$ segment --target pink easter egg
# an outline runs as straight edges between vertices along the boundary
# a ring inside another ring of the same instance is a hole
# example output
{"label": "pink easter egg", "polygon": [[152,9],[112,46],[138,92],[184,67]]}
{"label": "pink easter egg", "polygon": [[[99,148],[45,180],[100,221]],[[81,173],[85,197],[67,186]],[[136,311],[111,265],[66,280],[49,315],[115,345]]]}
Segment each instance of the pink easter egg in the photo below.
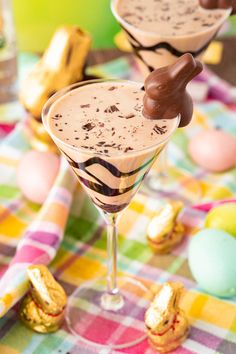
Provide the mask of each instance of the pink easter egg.
{"label": "pink easter egg", "polygon": [[17,179],[18,185],[22,192],[25,197],[31,201],[37,203],[42,204],[45,200],[53,184],[58,173],[60,163],[60,159],[56,154],[49,152],[43,152],[31,150],[24,155],[19,164],[17,172]]}
{"label": "pink easter egg", "polygon": [[206,170],[210,172],[222,172],[227,170],[236,166],[236,138],[232,135],[219,129],[207,129],[199,133],[191,140],[189,144],[188,149],[189,154],[195,163],[202,167]]}

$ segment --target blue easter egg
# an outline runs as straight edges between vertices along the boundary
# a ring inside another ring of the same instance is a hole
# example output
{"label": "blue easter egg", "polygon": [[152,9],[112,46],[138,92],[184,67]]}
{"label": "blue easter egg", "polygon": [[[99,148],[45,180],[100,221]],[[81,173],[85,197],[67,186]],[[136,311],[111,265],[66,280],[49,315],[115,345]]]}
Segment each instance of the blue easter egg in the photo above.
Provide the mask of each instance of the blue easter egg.
{"label": "blue easter egg", "polygon": [[194,278],[195,278],[200,287],[211,294],[221,297],[232,297],[236,295],[236,239],[225,231],[214,229],[204,229],[193,236],[190,242],[188,254],[189,265]]}

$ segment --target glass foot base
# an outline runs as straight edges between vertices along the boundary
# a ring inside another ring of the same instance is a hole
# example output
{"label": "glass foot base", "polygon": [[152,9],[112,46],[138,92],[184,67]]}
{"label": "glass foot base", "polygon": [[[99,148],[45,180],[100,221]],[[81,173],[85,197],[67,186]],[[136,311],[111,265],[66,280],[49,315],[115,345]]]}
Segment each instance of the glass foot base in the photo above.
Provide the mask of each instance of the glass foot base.
{"label": "glass foot base", "polygon": [[202,193],[202,188],[200,182],[193,178],[189,173],[178,170],[178,171],[174,168],[168,167],[165,173],[159,173],[155,170],[151,170],[149,174],[145,180],[144,187],[147,193],[150,192],[153,194],[153,192],[161,198],[165,198],[183,201],[185,205],[189,205],[193,204],[197,202],[201,199]]}
{"label": "glass foot base", "polygon": [[[80,287],[70,296],[66,312],[66,318],[70,331],[80,339],[85,341],[89,344],[99,347],[107,347],[116,349],[129,347],[138,343],[146,338],[144,320],[144,315],[147,308],[154,295],[141,283],[132,278],[126,277],[118,277],[117,284],[119,292],[113,295],[106,293],[106,286],[107,282],[105,278],[100,279],[90,282],[85,283]],[[112,298],[114,295],[114,301]]]}

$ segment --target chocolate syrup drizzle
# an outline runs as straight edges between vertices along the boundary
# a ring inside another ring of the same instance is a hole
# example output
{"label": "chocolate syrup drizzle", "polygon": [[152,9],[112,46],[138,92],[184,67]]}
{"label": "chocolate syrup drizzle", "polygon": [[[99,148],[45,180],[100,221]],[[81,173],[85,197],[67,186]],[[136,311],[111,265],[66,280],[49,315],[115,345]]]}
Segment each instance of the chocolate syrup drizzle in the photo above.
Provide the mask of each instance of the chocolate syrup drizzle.
{"label": "chocolate syrup drizzle", "polygon": [[[151,46],[145,46],[140,43],[129,31],[120,24],[121,27],[129,38],[131,38],[130,43],[133,49],[134,53],[143,63],[148,69],[151,73],[155,68],[151,66],[145,61],[140,53],[140,51],[149,51],[156,52],[159,56],[158,50],[160,49],[164,49],[170,52],[173,56],[180,57],[184,54],[186,53],[187,51],[181,51],[177,49],[167,42],[160,42],[155,44]],[[202,53],[209,45],[211,42],[216,36],[218,32],[218,29],[206,44],[205,44],[200,48],[196,51],[188,51],[192,56],[196,57]]]}
{"label": "chocolate syrup drizzle", "polygon": [[[103,202],[99,199],[96,196],[96,202],[93,198],[93,203],[104,210],[109,213],[116,213],[122,210],[126,207],[127,207],[128,203],[126,203],[118,205],[112,204],[108,204]],[[98,204],[97,202],[98,200]]]}
{"label": "chocolate syrup drizzle", "polygon": [[[76,162],[61,149],[60,149],[62,153],[67,159],[72,168],[81,170],[98,182],[99,183],[93,182],[81,176],[77,175],[81,183],[85,186],[91,190],[104,196],[109,197],[119,196],[133,189],[139,185],[142,181],[146,175],[152,163],[158,155],[159,151],[153,155],[150,159],[138,168],[129,172],[122,172],[118,169],[112,164],[108,162],[97,156],[90,158],[83,162]],[[120,189],[121,188],[112,188],[110,187],[93,174],[87,170],[88,167],[95,164],[97,164],[103,167],[107,170],[114,176],[119,178],[124,177],[128,177],[133,175],[146,168],[145,173],[138,178],[135,183],[128,187]],[[93,200],[94,203],[102,209],[108,212],[116,212],[121,210],[128,205],[126,204],[116,205],[112,204],[108,204],[101,202],[97,197],[96,199],[100,204]]]}

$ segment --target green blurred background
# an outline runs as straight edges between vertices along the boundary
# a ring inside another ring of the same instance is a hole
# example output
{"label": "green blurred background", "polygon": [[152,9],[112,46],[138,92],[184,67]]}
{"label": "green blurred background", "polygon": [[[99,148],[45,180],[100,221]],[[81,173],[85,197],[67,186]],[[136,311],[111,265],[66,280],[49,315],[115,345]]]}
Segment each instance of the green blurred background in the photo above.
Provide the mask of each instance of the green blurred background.
{"label": "green blurred background", "polygon": [[112,15],[110,8],[110,0],[12,0],[19,48],[24,51],[32,51],[41,52],[47,45],[50,38],[57,27],[63,24],[76,24],[89,31],[93,35],[93,48],[105,48],[114,46],[113,38],[119,27]]}
{"label": "green blurred background", "polygon": [[[106,48],[114,46],[113,38],[119,27],[112,15],[110,8],[110,0],[12,0],[16,25],[19,49],[23,51],[27,51],[40,52],[44,50],[48,43],[50,38],[57,27],[63,24],[76,24],[89,31],[93,38],[93,48]],[[228,32],[236,34],[236,15],[230,22],[234,24]]]}

